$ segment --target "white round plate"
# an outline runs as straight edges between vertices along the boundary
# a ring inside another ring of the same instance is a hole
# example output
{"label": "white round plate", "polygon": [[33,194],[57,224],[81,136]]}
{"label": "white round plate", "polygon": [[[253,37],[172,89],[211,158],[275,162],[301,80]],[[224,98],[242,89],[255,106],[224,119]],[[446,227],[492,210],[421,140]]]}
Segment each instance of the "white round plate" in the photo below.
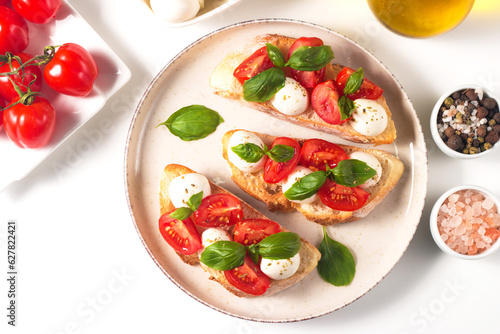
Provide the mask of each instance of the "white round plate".
{"label": "white round plate", "polygon": [[[287,322],[308,319],[332,312],[354,301],[366,293],[385,277],[395,265],[408,247],[421,217],[427,186],[427,156],[422,130],[415,112],[407,96],[391,73],[372,55],[354,42],[328,29],[308,23],[281,19],[267,19],[240,23],[215,31],[188,46],[164,67],[149,86],[138,106],[132,121],[126,146],[125,167],[126,188],[131,216],[142,242],[155,262],[170,280],[189,295],[204,304],[221,312],[244,319],[268,322]],[[205,175],[254,206],[269,217],[302,236],[317,246],[322,240],[322,227],[306,220],[298,213],[269,213],[263,204],[250,197],[232,183],[227,166],[221,154],[221,138],[227,130],[242,128],[274,135],[301,138],[321,138],[340,143],[349,143],[338,138],[284,122],[214,94],[209,84],[209,77],[224,55],[242,46],[258,34],[275,33],[295,37],[316,36],[332,47],[335,54],[334,61],[354,68],[363,67],[366,77],[382,87],[395,121],[398,137],[394,144],[377,147],[395,153],[404,163],[405,171],[397,186],[369,216],[357,222],[336,225],[327,229],[330,236],[348,247],[356,259],[356,274],[352,283],[345,287],[337,287],[324,282],[315,270],[298,284],[273,296],[252,298],[238,298],[229,293],[217,283],[209,280],[207,273],[197,266],[191,267],[183,263],[162,238],[158,231],[159,207],[158,199],[159,183],[164,167],[170,163],[179,163]],[[175,111],[190,104],[200,104],[218,111],[225,120],[212,135],[198,141],[184,142],[174,136],[164,126],[156,127]]]}

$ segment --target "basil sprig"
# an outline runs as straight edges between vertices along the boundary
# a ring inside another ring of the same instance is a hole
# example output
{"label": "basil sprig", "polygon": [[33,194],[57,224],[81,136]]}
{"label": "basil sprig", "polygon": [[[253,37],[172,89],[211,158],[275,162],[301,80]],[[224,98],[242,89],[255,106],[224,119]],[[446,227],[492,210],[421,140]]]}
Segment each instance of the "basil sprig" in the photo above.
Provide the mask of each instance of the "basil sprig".
{"label": "basil sprig", "polygon": [[327,166],[327,171],[317,171],[309,174],[301,178],[290,187],[284,194],[285,197],[290,200],[303,200],[312,196],[320,189],[329,177],[338,184],[349,187],[355,187],[361,185],[369,179],[376,175],[376,171],[361,160],[353,159],[341,160],[332,170]]}
{"label": "basil sprig", "polygon": [[264,148],[252,143],[244,143],[231,147],[231,150],[239,157],[245,161],[250,163],[254,163],[259,161],[264,155],[268,155],[273,161],[280,162],[284,162],[288,161],[293,158],[294,154],[294,148],[290,146],[284,145],[276,145],[269,150],[264,144]]}
{"label": "basil sprig", "polygon": [[324,237],[318,248],[321,254],[321,257],[317,266],[319,275],[327,282],[336,286],[342,286],[349,285],[353,279],[356,271],[354,257],[347,247],[329,237],[324,226],[323,229]]}
{"label": "basil sprig", "polygon": [[286,63],[285,58],[280,49],[276,46],[266,42],[266,49],[269,57],[275,66],[264,71],[245,81],[243,85],[243,96],[246,101],[255,102],[264,102],[270,99],[285,85],[286,77],[283,70],[284,67],[289,67],[297,70],[308,71],[316,71],[326,66],[334,58],[334,54],[330,46],[323,45],[321,46],[303,46],[296,49],[292,54]]}
{"label": "basil sprig", "polygon": [[200,261],[211,268],[222,271],[230,270],[242,265],[247,251],[253,262],[257,264],[259,257],[276,260],[290,258],[294,256],[299,252],[301,245],[300,237],[296,233],[290,232],[281,232],[268,236],[257,244],[250,245],[248,247],[233,241],[218,241],[205,248],[200,257]]}
{"label": "basil sprig", "polygon": [[178,208],[169,215],[171,217],[175,219],[182,220],[184,220],[191,216],[192,213],[197,210],[200,205],[203,198],[203,191],[200,192],[195,194],[190,197],[186,203],[187,207],[182,207]]}
{"label": "basil sprig", "polygon": [[354,102],[346,96],[354,93],[359,90],[363,82],[364,78],[364,72],[361,67],[349,76],[347,80],[343,91],[344,95],[340,98],[337,103],[340,110],[341,116],[341,120],[345,120],[350,117],[355,108]]}
{"label": "basil sprig", "polygon": [[196,140],[204,138],[215,131],[218,125],[224,122],[223,118],[215,111],[204,106],[200,105],[191,105],[182,108],[173,113],[165,122],[159,124],[158,126],[165,125],[172,134],[180,138],[181,140],[188,141]]}

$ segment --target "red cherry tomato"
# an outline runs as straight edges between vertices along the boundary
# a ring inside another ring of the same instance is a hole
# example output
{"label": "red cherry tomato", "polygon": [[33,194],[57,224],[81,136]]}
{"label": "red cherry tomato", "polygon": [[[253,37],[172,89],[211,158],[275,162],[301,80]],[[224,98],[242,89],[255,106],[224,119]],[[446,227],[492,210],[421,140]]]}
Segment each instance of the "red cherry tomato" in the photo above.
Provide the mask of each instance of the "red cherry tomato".
{"label": "red cherry tomato", "polygon": [[274,140],[271,146],[271,150],[275,145],[283,145],[290,146],[294,148],[294,153],[293,158],[285,162],[277,162],[271,159],[267,159],[266,163],[264,167],[264,172],[263,177],[265,182],[270,183],[277,183],[286,178],[293,170],[297,165],[299,161],[300,157],[300,144],[293,139],[286,137],[279,137]]}
{"label": "red cherry tomato", "polygon": [[27,20],[34,23],[41,24],[45,24],[51,21],[55,17],[57,12],[61,6],[61,0],[12,0],[12,5],[15,10],[23,17]]}
{"label": "red cherry tomato", "polygon": [[14,10],[4,6],[0,6],[0,54],[5,54],[6,52],[17,53],[24,51],[27,47],[29,43],[29,29],[25,20]]}
{"label": "red cherry tomato", "polygon": [[246,293],[253,295],[261,295],[266,292],[270,285],[270,280],[250,258],[247,255],[245,258],[244,264],[239,267],[233,269],[228,271],[224,271],[224,275],[231,285]]}
{"label": "red cherry tomato", "polygon": [[243,216],[242,206],[239,200],[234,195],[220,193],[208,196],[203,199],[200,205],[193,215],[194,223],[197,225],[207,227],[211,227],[230,226],[235,224],[241,220]]}
{"label": "red cherry tomato", "polygon": [[340,109],[338,105],[339,94],[337,88],[336,84],[334,80],[328,80],[317,85],[314,89],[311,95],[311,104],[314,110],[321,119],[330,124],[335,125],[341,123],[341,116]]}
{"label": "red cherry tomato", "polygon": [[[375,100],[379,98],[383,93],[383,89],[376,85],[372,82],[366,78],[364,78],[363,82],[360,88],[355,93],[347,95],[351,100],[359,99],[361,98]],[[337,81],[339,86],[339,91],[342,92],[350,75],[356,71],[350,68],[346,67],[339,72],[337,77]]]}
{"label": "red cherry tomato", "polygon": [[256,244],[262,240],[266,237],[270,235],[275,234],[282,231],[279,224],[273,221],[264,219],[244,219],[235,225],[234,234],[234,241],[244,245]]}
{"label": "red cherry tomato", "polygon": [[[21,103],[16,104],[4,110],[3,119],[5,129],[8,136],[11,140],[19,146],[25,148],[37,148],[42,147],[48,143],[54,131],[56,119],[56,114],[52,105],[44,98],[40,97],[36,97],[31,105],[25,105]],[[17,100],[11,102],[15,103]]]}
{"label": "red cherry tomato", "polygon": [[[21,90],[23,92],[27,92],[28,85],[34,80],[30,87],[31,91],[40,91],[42,84],[42,73],[39,66],[27,66],[16,75],[6,76],[0,76],[0,94],[5,100],[10,101],[15,99],[19,96],[9,78],[10,77]],[[13,59],[12,64],[12,69],[8,63],[6,63],[0,67],[0,73],[12,72],[16,70],[21,66],[17,60]],[[16,55],[21,59],[22,64],[33,58],[32,55],[25,53],[20,53]]]}
{"label": "red cherry tomato", "polygon": [[9,0],[0,0],[0,6],[8,6],[10,2]]}
{"label": "red cherry tomato", "polygon": [[88,95],[91,91],[98,74],[98,69],[96,64],[90,53],[82,47],[73,43],[65,43],[55,53],[54,57],[46,66],[43,73],[43,76],[48,86],[60,93],[73,96],[78,96],[82,97]]}
{"label": "red cherry tomato", "polygon": [[3,128],[3,110],[1,109],[5,108],[6,104],[2,98],[0,98],[0,132]]}
{"label": "red cherry tomato", "polygon": [[266,45],[256,51],[250,56],[243,61],[233,72],[233,76],[237,78],[242,85],[246,80],[251,78],[260,73],[274,66],[268,55]]}
{"label": "red cherry tomato", "polygon": [[366,202],[369,196],[369,193],[357,187],[348,187],[340,185],[329,179],[325,183],[318,192],[321,202],[325,205],[335,210],[346,211],[354,211],[362,207]]}
{"label": "red cherry tomato", "polygon": [[177,252],[186,255],[190,255],[202,248],[201,238],[194,224],[190,218],[180,221],[169,216],[173,211],[162,215],[159,220],[159,229],[160,233],[166,242]]}
{"label": "red cherry tomato", "polygon": [[[326,67],[316,71],[303,71],[294,69],[290,69],[292,77],[302,85],[306,88],[314,88],[318,84],[324,81],[325,77]],[[293,51],[302,46],[320,46],[324,44],[322,40],[318,38],[314,37],[301,37],[294,42],[290,48],[288,54],[288,59],[292,55]]]}
{"label": "red cherry tomato", "polygon": [[309,168],[315,171],[320,170],[326,170],[326,164],[331,168],[336,167],[339,161],[348,159],[347,153],[339,146],[330,142],[320,139],[307,139],[302,146],[300,157],[300,163],[304,166]]}

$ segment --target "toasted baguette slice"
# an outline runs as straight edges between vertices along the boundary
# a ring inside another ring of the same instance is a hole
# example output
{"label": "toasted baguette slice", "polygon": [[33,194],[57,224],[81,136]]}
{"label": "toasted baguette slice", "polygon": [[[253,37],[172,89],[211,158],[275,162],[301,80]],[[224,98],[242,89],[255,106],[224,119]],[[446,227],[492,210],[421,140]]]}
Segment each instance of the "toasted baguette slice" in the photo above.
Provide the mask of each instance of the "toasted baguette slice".
{"label": "toasted baguette slice", "polygon": [[[227,161],[232,173],[231,179],[242,189],[253,197],[265,203],[270,211],[292,211],[297,210],[303,214],[308,220],[324,225],[331,225],[343,222],[350,222],[358,220],[368,215],[396,185],[404,170],[404,165],[400,160],[391,154],[385,151],[373,149],[363,149],[356,147],[337,144],[345,150],[348,155],[355,151],[363,151],[371,154],[377,158],[382,167],[382,174],[378,183],[371,187],[363,189],[371,194],[363,207],[355,211],[342,211],[334,210],[326,206],[319,200],[309,204],[304,204],[291,202],[284,196],[279,183],[275,184],[266,183],[263,179],[263,170],[253,173],[247,173],[240,170],[229,161],[228,157],[229,141],[233,133],[239,130],[233,130],[228,132],[223,136],[222,143],[222,147],[223,156]],[[252,132],[260,137],[266,146],[270,147],[276,137],[264,134]],[[295,139],[302,145],[305,139]]]}
{"label": "toasted baguette slice", "polygon": [[[296,273],[287,279],[279,280],[271,280],[270,288],[261,296],[269,296],[293,285],[301,280],[316,267],[321,256],[319,251],[309,242],[301,238],[301,248],[299,252],[300,258],[300,264]],[[178,176],[189,173],[194,173],[194,171],[184,166],[176,164],[170,164],[165,167],[160,183],[160,193],[159,191],[161,215],[173,210],[174,208],[171,202],[168,190],[171,181]],[[186,256],[178,253],[182,260],[191,265],[200,264],[203,269],[211,275],[210,279],[216,281],[233,294],[239,297],[256,297],[245,293],[231,285],[227,280],[222,272],[208,267],[199,261],[199,254],[195,254]],[[242,206],[244,218],[269,219],[245,202],[239,199]],[[211,190],[212,194],[219,193],[230,193],[210,181]],[[287,231],[285,228],[281,227],[282,231]]]}
{"label": "toasted baguette slice", "polygon": [[[396,137],[396,131],[389,108],[383,95],[375,101],[383,106],[388,116],[388,124],[384,132],[376,136],[369,136],[363,135],[356,131],[349,122],[337,125],[328,124],[318,116],[311,106],[303,113],[297,116],[292,116],[286,115],[280,112],[268,101],[262,103],[245,101],[243,97],[243,91],[242,86],[233,75],[235,68],[245,59],[258,49],[265,45],[265,43],[271,43],[281,49],[282,53],[286,56],[290,47],[296,39],[294,38],[278,35],[269,35],[267,34],[258,36],[250,42],[242,49],[227,55],[216,67],[210,79],[210,83],[215,93],[223,97],[236,100],[255,109],[268,114],[276,118],[306,127],[333,134],[353,142],[376,144],[376,145],[392,143]],[[335,79],[344,66],[329,64],[326,68],[326,76],[325,80]]]}

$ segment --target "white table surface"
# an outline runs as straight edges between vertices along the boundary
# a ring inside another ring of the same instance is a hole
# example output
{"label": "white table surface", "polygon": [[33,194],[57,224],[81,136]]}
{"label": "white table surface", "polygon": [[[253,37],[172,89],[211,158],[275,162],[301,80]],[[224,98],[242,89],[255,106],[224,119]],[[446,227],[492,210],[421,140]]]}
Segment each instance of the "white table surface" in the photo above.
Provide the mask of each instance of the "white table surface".
{"label": "white table surface", "polygon": [[[470,183],[482,186],[500,195],[500,178],[495,173],[499,166],[500,150],[479,160],[459,161],[446,157],[431,140],[429,118],[432,107],[442,92],[457,85],[469,82],[484,85],[500,96],[500,7],[495,0],[476,0],[476,6],[463,24],[452,32],[430,39],[409,39],[391,33],[376,22],[364,0],[273,0],[244,0],[220,15],[192,26],[177,29],[166,27],[155,19],[141,0],[70,0],[70,2],[131,69],[132,77],[129,83],[110,99],[104,108],[24,179],[13,184],[0,194],[0,235],[2,271],[6,274],[7,221],[12,218],[18,222],[18,310],[16,327],[7,326],[7,285],[5,279],[0,280],[1,332],[14,333],[168,333],[175,327],[186,333],[272,333],[285,330],[289,333],[315,332],[358,333],[461,333],[500,332],[498,321],[500,306],[500,253],[475,261],[458,260],[442,253],[433,242],[428,227],[428,218],[433,202],[445,191],[453,186]],[[173,284],[156,266],[141,243],[130,218],[124,191],[123,163],[125,140],[132,116],[139,100],[152,78],[169,60],[190,43],[214,30],[240,21],[275,17],[309,21],[335,30],[367,48],[391,70],[409,95],[420,119],[427,143],[429,176],[428,193],[420,224],[406,253],[386,278],[360,299],[338,311],[312,320],[288,324],[271,324],[245,321],[219,313],[192,299]],[[91,148],[75,155],[75,149],[83,142]],[[101,127],[108,129],[93,137],[89,134]],[[8,157],[3,157],[2,163],[8,163]],[[489,2],[492,9],[484,10]]]}

